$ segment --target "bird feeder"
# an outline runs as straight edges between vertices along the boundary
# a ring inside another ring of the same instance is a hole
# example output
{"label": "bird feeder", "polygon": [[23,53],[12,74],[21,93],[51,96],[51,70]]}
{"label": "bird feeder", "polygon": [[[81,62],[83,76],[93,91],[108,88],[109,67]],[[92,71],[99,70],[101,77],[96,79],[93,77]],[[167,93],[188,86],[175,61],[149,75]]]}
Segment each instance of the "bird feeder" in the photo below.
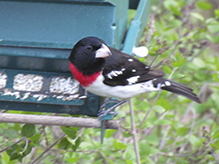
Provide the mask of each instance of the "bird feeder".
{"label": "bird feeder", "polygon": [[[140,2],[135,0],[97,0],[28,0],[0,0],[0,4],[1,8],[0,13],[0,22],[1,26],[0,35],[0,109],[26,111],[76,114],[81,115],[97,116],[99,108],[101,104],[101,97],[86,92],[73,77],[69,70],[68,57],[74,44],[83,37],[91,36],[95,36],[105,40],[108,45],[130,54],[133,47],[138,44],[147,20],[149,12],[149,0],[141,0]],[[137,6],[136,15],[130,24],[129,29],[127,27],[128,9],[134,6]]]}

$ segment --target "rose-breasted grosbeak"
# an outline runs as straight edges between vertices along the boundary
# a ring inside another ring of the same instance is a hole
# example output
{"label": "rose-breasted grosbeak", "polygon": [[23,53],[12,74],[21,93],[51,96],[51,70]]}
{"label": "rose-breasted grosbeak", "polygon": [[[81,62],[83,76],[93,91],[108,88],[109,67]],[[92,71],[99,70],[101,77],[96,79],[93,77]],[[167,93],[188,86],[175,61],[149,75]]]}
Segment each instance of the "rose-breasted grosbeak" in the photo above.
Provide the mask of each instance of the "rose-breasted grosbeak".
{"label": "rose-breasted grosbeak", "polygon": [[164,74],[163,72],[158,70],[152,69],[141,62],[135,58],[129,55],[115,49],[107,46],[104,41],[96,37],[87,37],[80,40],[73,48],[69,58],[70,69],[76,80],[78,80],[82,86],[90,92],[100,96],[107,97],[115,97],[124,99],[133,97],[141,93],[152,91],[156,91],[165,90],[181,95],[190,99],[198,103],[202,103],[199,99],[196,94],[194,94],[192,89],[182,84],[177,83],[171,80],[163,78]]}

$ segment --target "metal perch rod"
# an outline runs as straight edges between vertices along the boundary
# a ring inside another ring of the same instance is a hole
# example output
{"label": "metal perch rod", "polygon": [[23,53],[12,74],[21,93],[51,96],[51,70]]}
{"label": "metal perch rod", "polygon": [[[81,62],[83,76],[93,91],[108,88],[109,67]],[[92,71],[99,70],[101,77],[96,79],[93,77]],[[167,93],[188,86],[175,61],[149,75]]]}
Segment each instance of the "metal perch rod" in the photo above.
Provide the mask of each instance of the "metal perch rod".
{"label": "metal perch rod", "polygon": [[[14,123],[33,124],[43,125],[58,126],[72,126],[77,127],[96,128],[100,128],[101,123],[100,122],[98,119],[88,118],[69,117],[57,116],[40,115],[20,114],[0,113],[0,123]],[[108,120],[110,121],[105,121],[105,128],[108,129],[118,129],[119,127],[119,121],[115,120]]]}

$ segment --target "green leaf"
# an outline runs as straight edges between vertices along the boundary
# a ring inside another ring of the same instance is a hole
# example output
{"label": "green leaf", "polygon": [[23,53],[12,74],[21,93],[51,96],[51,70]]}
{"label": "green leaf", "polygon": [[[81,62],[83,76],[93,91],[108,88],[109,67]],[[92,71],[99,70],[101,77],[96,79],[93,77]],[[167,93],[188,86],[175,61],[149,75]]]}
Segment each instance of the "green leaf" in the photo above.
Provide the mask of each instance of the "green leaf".
{"label": "green leaf", "polygon": [[70,127],[62,126],[61,128],[64,133],[69,137],[73,139],[75,138],[78,130],[76,127]]}
{"label": "green leaf", "polygon": [[125,161],[126,164],[135,164],[133,162],[127,159]]}
{"label": "green leaf", "polygon": [[153,134],[150,134],[144,138],[150,143],[154,145],[157,144],[158,144],[159,140],[160,139],[156,136],[158,135]]}
{"label": "green leaf", "polygon": [[21,145],[15,144],[11,146],[6,150],[6,151],[9,156],[11,155],[13,151],[17,151],[18,152],[22,151],[22,147],[20,146]]}
{"label": "green leaf", "polygon": [[68,137],[66,137],[69,143],[70,145],[71,143],[71,146],[72,150],[76,151],[76,150],[79,146],[81,142],[81,138],[79,137],[75,140],[76,139],[72,139]]}
{"label": "green leaf", "polygon": [[183,66],[185,62],[185,59],[180,59],[182,60],[178,60],[174,62],[173,62],[172,66],[173,64],[173,67],[178,68]]}
{"label": "green leaf", "polygon": [[219,18],[219,10],[217,8],[215,11],[214,9],[215,16]]}
{"label": "green leaf", "polygon": [[193,12],[189,14],[191,15],[191,16],[202,21],[203,23],[204,19],[204,18],[201,14]]}
{"label": "green leaf", "polygon": [[193,61],[193,62],[197,68],[205,68],[206,67],[206,63],[200,58],[195,58]]}
{"label": "green leaf", "polygon": [[212,78],[215,82],[219,82],[219,77],[218,73],[214,73],[212,74]]}
{"label": "green leaf", "polygon": [[176,131],[178,136],[184,136],[189,133],[189,128],[185,127],[180,127],[179,129],[178,127]]}
{"label": "green leaf", "polygon": [[32,137],[35,133],[35,125],[31,124],[26,124],[22,127],[21,131],[22,135],[28,138]]}
{"label": "green leaf", "polygon": [[39,133],[34,135],[29,139],[35,144],[39,144],[40,136],[41,138],[41,133]]}
{"label": "green leaf", "polygon": [[175,56],[173,58],[172,62],[172,66],[178,68],[176,67],[180,67],[184,65],[185,61],[185,57],[182,56],[180,52],[177,52]]}
{"label": "green leaf", "polygon": [[110,129],[108,130],[106,130],[105,134],[105,138],[109,138],[113,135],[116,130]]}
{"label": "green leaf", "polygon": [[178,2],[176,1],[170,0],[166,0],[165,2],[164,0],[164,5],[168,10],[172,12],[176,15],[181,16],[182,15],[180,11],[181,9],[181,8]]}
{"label": "green leaf", "polygon": [[144,141],[140,142],[139,143],[140,156],[144,157],[145,156],[149,156],[151,154],[155,154],[159,152],[157,148],[155,148],[152,146],[151,146]]}
{"label": "green leaf", "polygon": [[74,157],[70,158],[64,160],[67,161],[69,163],[77,163],[78,161],[78,157]]}
{"label": "green leaf", "polygon": [[[23,157],[27,155],[31,152],[32,148],[33,147],[29,144],[28,144],[24,152],[23,153]],[[22,147],[25,148],[25,144],[23,144]]]}
{"label": "green leaf", "polygon": [[125,131],[121,134],[123,134],[123,137],[127,138],[132,136],[132,134],[130,134],[130,132]]}
{"label": "green leaf", "polygon": [[113,142],[114,149],[118,150],[125,149],[126,149],[127,146],[121,142],[118,142],[115,138]]}
{"label": "green leaf", "polygon": [[[9,155],[5,151],[1,153],[1,159],[0,159],[0,164],[2,162],[3,164],[9,164],[9,160],[10,160],[10,158]],[[5,161],[3,162],[3,161]],[[2,161],[1,161],[2,160]],[[5,162],[5,163],[4,162]]]}
{"label": "green leaf", "polygon": [[182,15],[178,7],[174,7],[176,6],[170,4],[169,6],[169,10],[175,14],[176,15],[181,16]]}
{"label": "green leaf", "polygon": [[166,66],[163,67],[163,68],[166,73],[171,74],[172,70],[170,67]]}
{"label": "green leaf", "polygon": [[163,120],[159,120],[157,123],[157,125],[170,125],[172,122],[171,121],[166,119],[161,119]]}
{"label": "green leaf", "polygon": [[150,143],[154,145],[159,143],[159,139],[157,135],[153,134],[151,134],[145,137],[145,139]]}
{"label": "green leaf", "polygon": [[15,139],[19,137],[19,135],[17,131],[18,130],[12,129],[8,129],[4,131],[3,134],[5,136],[12,139]]}
{"label": "green leaf", "polygon": [[207,37],[205,38],[212,42],[214,42],[214,38],[210,35],[208,34],[207,33],[205,37]]}
{"label": "green leaf", "polygon": [[204,10],[208,10],[212,8],[212,4],[211,4],[207,2],[200,1],[195,4],[201,9]]}
{"label": "green leaf", "polygon": [[71,142],[70,144],[69,142],[67,138],[68,137],[65,137],[61,139],[58,145],[59,148],[62,149],[66,150],[71,146]]}
{"label": "green leaf", "polygon": [[0,134],[4,132],[4,129],[0,127]]}
{"label": "green leaf", "polygon": [[[130,147],[127,147],[126,152],[125,150],[124,155],[125,159],[129,160],[133,160],[131,159],[135,158],[134,149]],[[140,144],[139,145],[140,147]]]}
{"label": "green leaf", "polygon": [[77,140],[76,140],[74,145],[72,145],[71,149],[72,147],[72,150],[76,151],[79,146],[81,142],[81,137],[78,137]]}
{"label": "green leaf", "polygon": [[219,140],[219,132],[217,131],[215,131],[212,136],[213,136],[213,139],[217,139],[219,142],[218,138]]}
{"label": "green leaf", "polygon": [[214,62],[216,66],[217,71],[219,71],[219,58],[215,56],[214,58]]}
{"label": "green leaf", "polygon": [[193,146],[198,147],[202,145],[203,141],[202,139],[198,138],[194,135],[191,135],[189,139],[189,141]]}
{"label": "green leaf", "polygon": [[10,161],[18,159],[20,156],[20,154],[15,151],[13,151],[10,155]]}
{"label": "green leaf", "polygon": [[155,105],[153,108],[153,110],[159,113],[162,113],[166,111],[164,107],[160,105]]}
{"label": "green leaf", "polygon": [[[182,21],[175,19],[171,20],[170,20],[168,25],[170,26],[179,27],[182,25]],[[178,34],[172,33],[172,38],[176,39],[174,40],[178,39]],[[169,34],[168,33],[168,35],[169,35]]]}
{"label": "green leaf", "polygon": [[146,143],[142,142],[139,144],[140,155],[142,156],[146,155],[146,156],[150,155],[151,151],[151,146]]}
{"label": "green leaf", "polygon": [[159,105],[163,107],[164,109],[169,110],[171,107],[170,101],[169,101],[165,98],[160,97],[157,101],[156,104],[157,105]]}
{"label": "green leaf", "polygon": [[219,23],[213,25],[209,24],[211,25],[207,25],[208,30],[213,34],[217,32],[219,32],[219,28],[217,27],[219,27]]}
{"label": "green leaf", "polygon": [[213,39],[213,43],[219,43],[219,36],[214,36]]}

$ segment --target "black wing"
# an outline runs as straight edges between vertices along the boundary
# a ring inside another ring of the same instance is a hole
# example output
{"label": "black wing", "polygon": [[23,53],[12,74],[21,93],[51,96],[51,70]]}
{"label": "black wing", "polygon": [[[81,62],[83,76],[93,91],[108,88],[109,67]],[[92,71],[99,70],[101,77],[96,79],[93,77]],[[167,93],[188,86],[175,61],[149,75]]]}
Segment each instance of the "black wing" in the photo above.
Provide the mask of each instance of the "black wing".
{"label": "black wing", "polygon": [[103,71],[104,81],[104,83],[111,86],[124,85],[133,84],[143,82],[154,79],[154,78],[161,77],[165,75],[162,71],[156,70],[151,69],[143,63],[133,57],[129,55],[119,51],[113,48],[110,48],[111,53],[112,51],[112,56],[106,58],[106,60]]}

